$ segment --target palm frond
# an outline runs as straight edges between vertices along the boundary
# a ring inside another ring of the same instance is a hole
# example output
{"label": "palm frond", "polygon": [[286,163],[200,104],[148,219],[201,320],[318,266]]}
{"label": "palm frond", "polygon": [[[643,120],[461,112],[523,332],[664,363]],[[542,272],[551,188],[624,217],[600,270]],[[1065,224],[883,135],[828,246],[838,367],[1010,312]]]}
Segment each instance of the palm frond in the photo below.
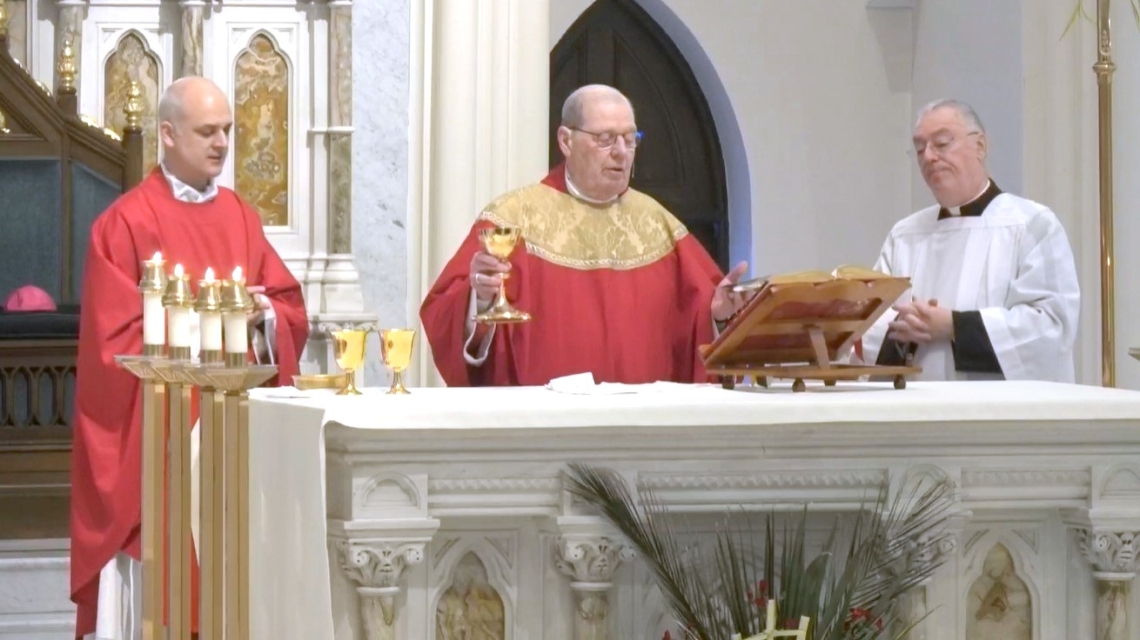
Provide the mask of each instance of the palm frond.
{"label": "palm frond", "polygon": [[570,464],[567,489],[594,507],[625,536],[655,577],[686,636],[692,640],[723,640],[737,633],[747,637],[763,630],[764,599],[777,598],[781,620],[797,620],[801,616],[811,617],[810,640],[878,640],[913,621],[896,621],[898,601],[907,591],[926,580],[938,566],[932,551],[950,514],[952,483],[928,480],[903,485],[892,499],[885,481],[873,502],[846,519],[836,518],[818,554],[808,552],[808,511],[806,505],[796,522],[777,523],[776,513],[768,513],[761,541],[747,514],[731,512],[718,527],[710,558],[703,557],[700,545],[683,542],[693,538],[692,531],[681,530],[652,491],[641,491],[636,500],[623,480],[615,471],[579,464]]}

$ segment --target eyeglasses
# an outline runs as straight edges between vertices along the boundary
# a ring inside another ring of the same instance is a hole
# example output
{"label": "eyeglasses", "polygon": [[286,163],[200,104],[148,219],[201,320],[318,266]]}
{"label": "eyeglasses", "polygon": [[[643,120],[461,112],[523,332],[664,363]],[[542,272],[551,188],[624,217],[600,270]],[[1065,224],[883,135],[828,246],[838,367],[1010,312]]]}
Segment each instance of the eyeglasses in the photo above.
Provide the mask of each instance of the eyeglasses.
{"label": "eyeglasses", "polygon": [[917,156],[924,155],[928,145],[935,154],[940,156],[948,152],[957,141],[973,135],[980,135],[981,131],[971,131],[960,137],[949,134],[943,134],[937,135],[930,141],[922,141],[916,140],[914,143],[914,149]]}
{"label": "eyeglasses", "polygon": [[594,132],[575,127],[568,127],[569,129],[587,134],[593,136],[598,147],[604,150],[612,148],[620,138],[623,141],[627,149],[635,149],[640,143],[643,137],[643,132],[639,131],[622,134],[615,134],[611,132]]}

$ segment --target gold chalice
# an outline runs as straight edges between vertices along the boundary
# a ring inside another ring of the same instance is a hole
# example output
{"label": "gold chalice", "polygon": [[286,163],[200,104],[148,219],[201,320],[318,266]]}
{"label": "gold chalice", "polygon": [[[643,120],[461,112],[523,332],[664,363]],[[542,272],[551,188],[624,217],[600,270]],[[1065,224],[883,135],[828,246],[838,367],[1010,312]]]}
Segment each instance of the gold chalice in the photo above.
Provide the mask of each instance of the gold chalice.
{"label": "gold chalice", "polygon": [[[505,281],[510,273],[501,273],[502,280],[499,290],[491,307],[486,311],[473,317],[477,322],[499,324],[528,322],[531,318],[529,313],[514,308],[507,299],[505,289]],[[521,237],[521,230],[513,227],[494,227],[480,230],[480,239],[486,251],[503,262],[507,262]]]}
{"label": "gold chalice", "polygon": [[347,383],[336,395],[361,395],[355,384],[355,371],[361,367],[364,361],[365,353],[365,343],[368,331],[363,329],[331,331],[334,343],[334,354],[337,364],[344,372]]}
{"label": "gold chalice", "polygon": [[409,366],[416,332],[414,329],[387,329],[380,331],[380,338],[382,357],[385,364],[393,373],[392,384],[387,394],[410,394],[402,382],[402,372]]}

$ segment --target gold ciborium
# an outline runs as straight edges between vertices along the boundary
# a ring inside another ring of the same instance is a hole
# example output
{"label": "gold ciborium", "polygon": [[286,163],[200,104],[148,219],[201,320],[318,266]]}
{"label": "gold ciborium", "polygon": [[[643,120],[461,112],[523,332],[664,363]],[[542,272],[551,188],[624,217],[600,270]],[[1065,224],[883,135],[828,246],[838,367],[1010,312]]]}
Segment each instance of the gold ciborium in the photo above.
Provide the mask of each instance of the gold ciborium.
{"label": "gold ciborium", "polygon": [[365,353],[365,344],[368,330],[359,329],[331,331],[334,343],[334,354],[337,364],[344,372],[347,383],[336,395],[361,395],[355,384],[355,371],[361,367],[364,361]]}
{"label": "gold ciborium", "polygon": [[[498,324],[528,322],[531,318],[529,313],[514,308],[506,298],[505,282],[510,273],[501,273],[502,280],[499,290],[491,307],[485,312],[478,314],[473,318],[478,322]],[[513,227],[494,227],[480,230],[480,239],[486,251],[503,262],[507,261],[521,238],[521,230]]]}
{"label": "gold ciborium", "polygon": [[406,394],[410,393],[404,386],[402,382],[402,372],[409,366],[416,332],[414,329],[387,329],[380,331],[380,338],[382,357],[385,364],[393,373],[392,384],[387,394]]}

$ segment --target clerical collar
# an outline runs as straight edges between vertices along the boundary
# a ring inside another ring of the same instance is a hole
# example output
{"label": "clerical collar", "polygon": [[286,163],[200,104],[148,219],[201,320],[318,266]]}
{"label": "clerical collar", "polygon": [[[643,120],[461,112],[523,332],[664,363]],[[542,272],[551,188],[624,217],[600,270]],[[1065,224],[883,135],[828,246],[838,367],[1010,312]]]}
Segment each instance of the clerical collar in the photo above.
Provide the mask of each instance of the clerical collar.
{"label": "clerical collar", "polygon": [[164,164],[160,163],[161,170],[172,190],[173,197],[178,201],[196,204],[209,202],[215,198],[218,194],[218,188],[215,180],[210,180],[205,190],[200,191],[180,180],[167,170]]}
{"label": "clerical collar", "polygon": [[992,200],[1003,192],[992,180],[989,180],[985,189],[975,198],[967,203],[960,206],[951,208],[941,207],[939,210],[938,220],[949,218],[960,217],[974,217],[981,216]]}
{"label": "clerical collar", "polygon": [[607,200],[600,200],[591,198],[585,195],[572,183],[568,170],[564,176],[567,189],[571,196],[591,204],[604,205],[610,204],[616,201],[620,196],[616,195]]}

